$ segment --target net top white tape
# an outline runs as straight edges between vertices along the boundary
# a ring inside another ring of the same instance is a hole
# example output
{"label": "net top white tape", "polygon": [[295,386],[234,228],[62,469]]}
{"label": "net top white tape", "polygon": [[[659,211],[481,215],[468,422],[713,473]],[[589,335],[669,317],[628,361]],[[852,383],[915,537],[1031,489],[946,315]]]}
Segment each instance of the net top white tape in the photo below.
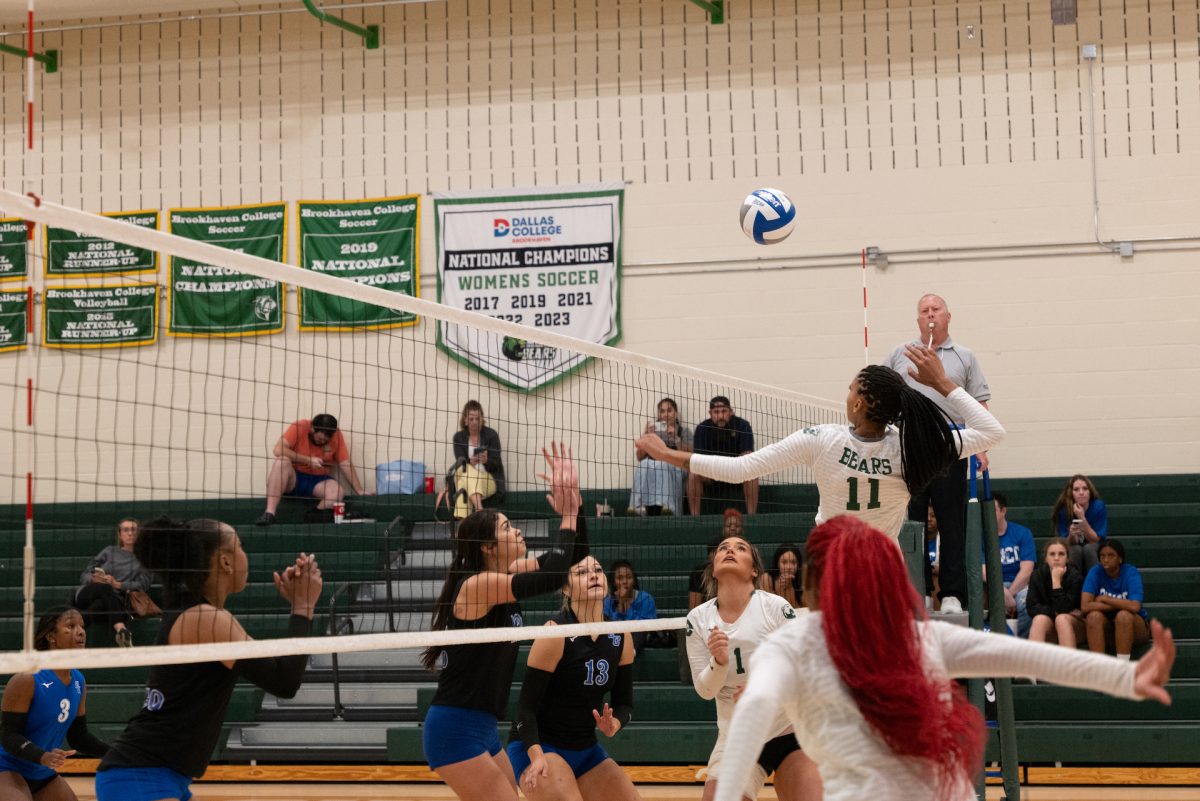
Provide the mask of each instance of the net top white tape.
{"label": "net top white tape", "polygon": [[427,647],[584,636],[592,637],[606,634],[672,630],[686,628],[686,617],[662,619],[557,625],[421,632],[405,632],[262,640],[187,645],[128,648],[80,649],[12,652],[0,654],[0,675],[49,669],[92,669],[223,661],[302,654],[306,655],[402,649],[423,649]]}
{"label": "net top white tape", "polygon": [[231,268],[245,273],[408,313],[426,316],[448,323],[493,330],[505,335],[528,340],[605,360],[658,371],[725,387],[840,410],[841,403],[756,382],[749,381],[579,339],[544,329],[520,325],[475,312],[460,310],[430,301],[362,284],[342,278],[192,240],[43,200],[36,204],[31,197],[0,188],[0,216],[7,215],[141,247],[169,255]]}

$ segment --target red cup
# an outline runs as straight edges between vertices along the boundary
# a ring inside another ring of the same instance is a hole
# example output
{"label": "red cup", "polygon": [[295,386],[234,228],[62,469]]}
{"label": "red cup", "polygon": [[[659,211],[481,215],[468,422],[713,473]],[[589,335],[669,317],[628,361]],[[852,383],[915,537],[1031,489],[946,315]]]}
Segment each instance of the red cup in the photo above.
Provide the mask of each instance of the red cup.
{"label": "red cup", "polygon": [[339,524],[343,522],[345,513],[345,506],[344,502],[335,502],[333,506],[333,514],[334,522]]}
{"label": "red cup", "polygon": [[433,476],[428,476],[424,478],[424,492],[427,494],[433,494],[435,487],[435,480]]}

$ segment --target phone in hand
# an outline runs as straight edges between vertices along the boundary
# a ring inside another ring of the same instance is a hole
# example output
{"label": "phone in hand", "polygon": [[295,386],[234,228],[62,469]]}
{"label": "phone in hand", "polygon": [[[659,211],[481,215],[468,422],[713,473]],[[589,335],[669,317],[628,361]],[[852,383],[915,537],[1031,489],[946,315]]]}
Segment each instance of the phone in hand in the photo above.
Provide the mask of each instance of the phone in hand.
{"label": "phone in hand", "polygon": [[101,567],[95,567],[93,571],[95,575],[103,576],[106,575],[106,571]]}

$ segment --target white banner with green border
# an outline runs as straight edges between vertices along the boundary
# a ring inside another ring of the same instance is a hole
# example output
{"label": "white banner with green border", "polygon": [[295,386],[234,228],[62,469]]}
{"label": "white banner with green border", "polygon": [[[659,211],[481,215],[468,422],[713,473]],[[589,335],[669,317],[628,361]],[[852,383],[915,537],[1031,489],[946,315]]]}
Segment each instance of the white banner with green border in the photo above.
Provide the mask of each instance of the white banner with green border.
{"label": "white banner with green border", "polygon": [[[434,195],[439,303],[600,344],[613,344],[620,339],[621,231],[624,184],[605,184],[500,193],[446,193]],[[535,330],[526,340],[501,336],[458,324],[438,322],[437,346],[454,358],[505,385],[529,392],[561,379],[587,362],[589,357],[538,344]]]}

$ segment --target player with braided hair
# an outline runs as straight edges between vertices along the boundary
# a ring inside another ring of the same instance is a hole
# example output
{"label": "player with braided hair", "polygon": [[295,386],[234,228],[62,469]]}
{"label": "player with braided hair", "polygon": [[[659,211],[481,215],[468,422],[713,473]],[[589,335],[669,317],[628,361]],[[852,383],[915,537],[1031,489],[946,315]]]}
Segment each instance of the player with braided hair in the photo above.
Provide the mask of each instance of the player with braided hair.
{"label": "player with braided hair", "polygon": [[861,520],[843,514],[816,527],[807,539],[803,596],[810,613],[775,631],[756,650],[748,683],[733,712],[716,801],[738,801],[744,782],[754,775],[759,751],[784,719],[791,723],[808,756],[818,764],[826,801],[926,799],[948,801],[975,799],[971,780],[982,767],[985,732],[982,717],[951,679],[1000,676],[1027,676],[1134,700],[1148,699],[1170,704],[1166,686],[1176,652],[1170,631],[1154,621],[1154,648],[1137,662],[986,633],[943,622],[930,621],[887,537]]}
{"label": "player with braided hair", "polygon": [[907,355],[917,369],[908,370],[915,380],[938,391],[967,423],[956,431],[944,413],[929,399],[911,387],[893,369],[873,364],[860,371],[850,383],[846,413],[851,425],[823,424],[805,428],[765,448],[733,458],[671,451],[654,442],[654,435],[643,435],[636,445],[652,457],[720,481],[739,483],[801,464],[814,469],[820,498],[816,523],[847,513],[861,518],[896,539],[906,517],[909,498],[963,457],[990,448],[1004,436],[1004,429],[984,407],[950,380],[935,352],[923,346],[909,345]]}

